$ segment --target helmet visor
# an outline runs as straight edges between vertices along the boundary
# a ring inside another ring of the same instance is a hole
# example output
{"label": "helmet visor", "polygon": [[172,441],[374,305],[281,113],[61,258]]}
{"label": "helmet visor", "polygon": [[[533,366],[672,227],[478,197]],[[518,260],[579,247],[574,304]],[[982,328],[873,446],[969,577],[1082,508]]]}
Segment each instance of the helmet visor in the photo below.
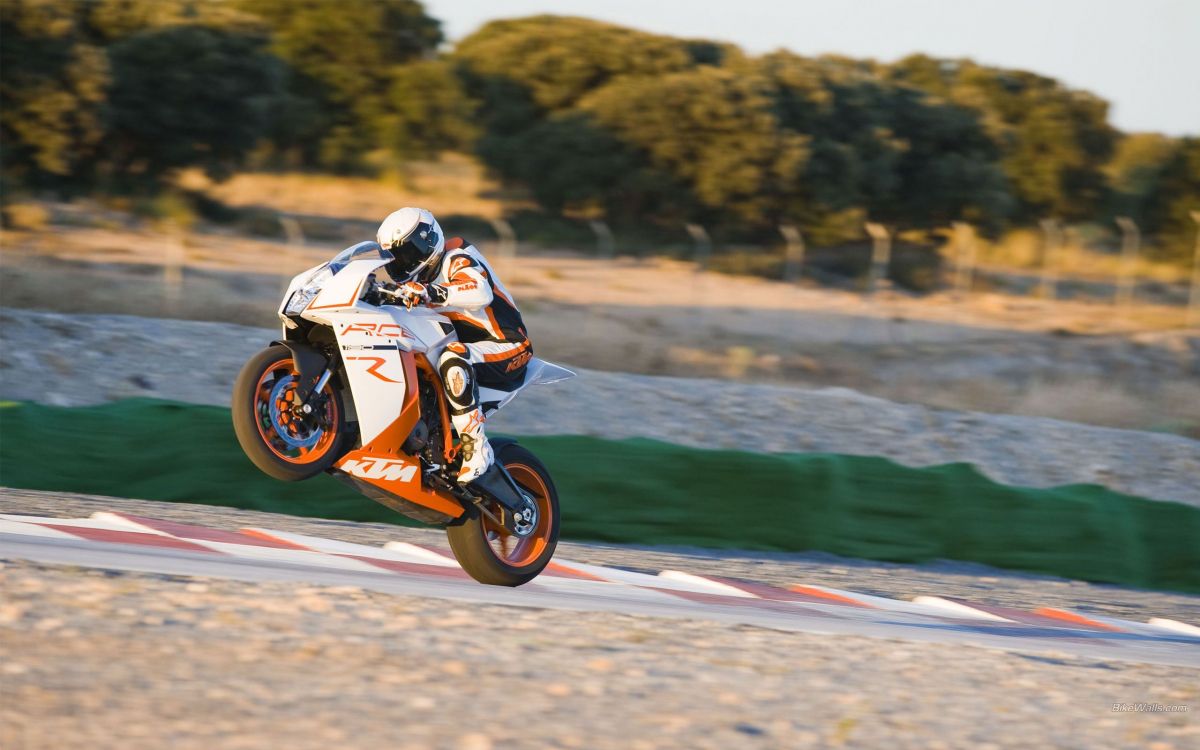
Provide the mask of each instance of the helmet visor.
{"label": "helmet visor", "polygon": [[438,244],[439,236],[435,228],[431,224],[421,223],[414,230],[404,241],[393,247],[391,251],[395,258],[393,262],[388,264],[388,268],[394,277],[402,277],[407,278],[417,271],[421,265],[431,257]]}

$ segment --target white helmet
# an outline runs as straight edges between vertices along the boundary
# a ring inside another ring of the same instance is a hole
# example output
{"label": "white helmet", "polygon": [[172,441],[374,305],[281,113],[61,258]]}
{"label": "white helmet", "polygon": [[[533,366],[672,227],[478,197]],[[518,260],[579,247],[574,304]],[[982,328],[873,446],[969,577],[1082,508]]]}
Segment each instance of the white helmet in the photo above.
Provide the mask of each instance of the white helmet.
{"label": "white helmet", "polygon": [[430,211],[413,207],[406,207],[389,214],[381,224],[377,233],[377,242],[394,256],[394,260],[387,264],[387,271],[396,283],[401,283],[417,277],[420,273],[437,263],[444,251],[445,239],[440,226]]}

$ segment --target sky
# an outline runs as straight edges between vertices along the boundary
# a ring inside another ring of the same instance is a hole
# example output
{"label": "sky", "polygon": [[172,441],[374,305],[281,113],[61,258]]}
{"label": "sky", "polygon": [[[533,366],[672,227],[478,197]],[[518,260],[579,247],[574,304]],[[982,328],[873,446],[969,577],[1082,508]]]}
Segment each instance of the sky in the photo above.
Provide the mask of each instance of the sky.
{"label": "sky", "polygon": [[1090,91],[1110,101],[1110,121],[1124,131],[1156,131],[1174,135],[1200,135],[1200,0],[690,0],[423,0],[430,14],[442,21],[447,38],[454,43],[490,20],[547,13],[582,16],[670,35],[731,41],[753,54],[784,48],[803,55],[833,53],[890,62],[917,51],[941,57],[969,57],[986,64],[1026,69],[1061,80],[1072,87]]}

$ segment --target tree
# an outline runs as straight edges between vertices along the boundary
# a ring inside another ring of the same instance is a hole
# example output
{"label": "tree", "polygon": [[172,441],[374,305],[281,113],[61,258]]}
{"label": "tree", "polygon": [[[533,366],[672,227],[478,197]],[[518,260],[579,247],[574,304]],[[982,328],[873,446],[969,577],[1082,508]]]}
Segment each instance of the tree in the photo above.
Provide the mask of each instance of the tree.
{"label": "tree", "polygon": [[258,17],[244,11],[228,0],[87,0],[67,4],[76,6],[78,12],[84,16],[87,29],[95,44],[108,45],[143,31],[181,25],[206,27],[233,33],[253,34],[262,31],[262,22]]}
{"label": "tree", "polygon": [[696,56],[713,58],[716,54],[710,49],[676,39],[620,27],[583,18],[548,16],[490,22],[457,45],[453,57],[476,79],[502,78],[523,88],[537,107],[548,114],[572,108],[584,95],[623,78],[660,75],[688,69],[696,65]]}
{"label": "tree", "polygon": [[527,185],[542,206],[556,212],[566,209],[605,210],[614,219],[687,214],[697,206],[685,179],[651,160],[646,150],[605,123],[602,110],[611,108],[601,96],[596,108],[582,103],[609,90],[616,92],[641,85],[655,76],[686,71],[737,57],[736,49],[728,45],[674,39],[579,18],[540,16],[490,23],[458,44],[452,57],[468,94],[479,103],[476,117],[481,131],[475,150],[490,167],[507,180]]}
{"label": "tree", "polygon": [[394,68],[385,106],[386,112],[379,120],[379,140],[399,158],[426,156],[445,150],[469,148],[478,134],[474,119],[476,104],[464,91],[461,81],[447,62],[442,59],[416,62]]}
{"label": "tree", "polygon": [[1110,215],[1115,216],[1129,216],[1140,223],[1148,208],[1147,201],[1157,185],[1167,164],[1177,153],[1179,142],[1158,133],[1136,133],[1123,136],[1117,143],[1113,157],[1104,169],[1111,194]]}
{"label": "tree", "polygon": [[978,111],[1001,155],[1004,172],[1019,204],[1019,216],[1029,221],[1051,213],[1070,220],[1093,216],[1107,200],[1105,178],[1101,168],[1110,158],[1117,134],[1107,121],[1108,103],[1092,94],[1068,88],[1056,80],[1024,71],[985,67],[967,60],[939,60],[918,54],[900,61],[888,71],[888,78],[914,86],[943,99]]}
{"label": "tree", "polygon": [[[668,179],[634,157],[620,140],[604,130],[592,115],[577,109],[578,100],[604,87],[641,76],[649,76],[690,69],[701,59],[719,59],[724,47],[692,43],[581,18],[538,16],[489,23],[457,45],[452,57],[468,95],[478,102],[477,119],[481,132],[475,152],[503,178],[528,185],[543,206],[555,212],[569,205],[609,205],[622,212],[661,207]],[[634,193],[623,192],[619,184],[640,186]],[[672,182],[675,194],[681,188]]]}
{"label": "tree", "polygon": [[1178,140],[1172,155],[1164,163],[1152,185],[1145,195],[1144,231],[1159,237],[1158,249],[1164,257],[1176,259],[1185,263],[1190,261],[1197,226],[1190,216],[1191,212],[1200,210],[1200,137],[1186,137]]}
{"label": "tree", "polygon": [[112,46],[110,53],[114,81],[109,100],[109,147],[112,175],[119,182],[155,182],[178,167],[199,165],[216,178],[227,173],[269,129],[271,113],[270,104],[280,93],[282,70],[278,61],[264,51],[258,39],[203,27],[175,26],[135,34]]}
{"label": "tree", "polygon": [[277,133],[282,148],[298,148],[307,162],[342,169],[353,168],[362,155],[375,148],[381,121],[391,112],[389,108],[396,66],[429,57],[443,39],[439,22],[427,15],[417,0],[240,0],[244,9],[262,19],[270,33],[270,49],[292,68],[288,85],[290,96],[309,105],[299,107],[312,118]]}
{"label": "tree", "polygon": [[0,70],[0,138],[3,142],[3,170],[6,181],[61,187],[85,176],[104,133],[101,112],[110,78],[107,59],[102,49],[89,41],[83,15],[75,4],[57,4],[23,0],[0,0]]}
{"label": "tree", "polygon": [[688,204],[692,195],[700,208],[727,210],[744,221],[761,224],[777,213],[779,195],[790,188],[806,159],[804,138],[781,131],[759,80],[748,71],[702,66],[690,70],[662,76],[630,78],[599,89],[579,103],[581,110],[593,116],[596,122],[644,155],[649,164],[686,186],[691,196],[681,195],[674,208],[677,215],[696,214]]}
{"label": "tree", "polygon": [[[614,218],[661,209],[664,193],[649,189],[653,183],[643,172],[645,167],[623,143],[584,114],[571,112],[553,116],[507,141],[505,152],[511,158],[501,161],[504,177],[528,186],[538,203],[551,212],[559,213],[569,208],[578,211],[606,213]],[[647,190],[639,190],[636,182],[640,179]]]}
{"label": "tree", "polygon": [[809,138],[811,155],[794,192],[789,214],[811,226],[840,225],[845,212],[861,206],[874,218],[924,226],[941,225],[957,219],[977,219],[1002,217],[1010,207],[1006,184],[998,163],[999,155],[974,111],[940,101],[925,92],[881,79],[876,64],[837,57],[803,58],[784,51],[764,57],[757,65],[771,85],[771,96],[782,127]]}

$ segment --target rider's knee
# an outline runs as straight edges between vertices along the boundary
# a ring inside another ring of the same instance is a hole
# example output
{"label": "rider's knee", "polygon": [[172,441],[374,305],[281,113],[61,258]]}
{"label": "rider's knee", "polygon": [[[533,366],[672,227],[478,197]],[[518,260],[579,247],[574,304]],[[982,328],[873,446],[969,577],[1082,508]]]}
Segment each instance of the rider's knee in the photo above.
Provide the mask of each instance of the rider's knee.
{"label": "rider's knee", "polygon": [[[465,413],[475,408],[477,404],[478,388],[472,366],[464,357],[466,350],[461,344],[450,344],[439,359],[438,369],[451,407],[451,413],[456,415]],[[452,347],[462,347],[462,352],[455,352]]]}

